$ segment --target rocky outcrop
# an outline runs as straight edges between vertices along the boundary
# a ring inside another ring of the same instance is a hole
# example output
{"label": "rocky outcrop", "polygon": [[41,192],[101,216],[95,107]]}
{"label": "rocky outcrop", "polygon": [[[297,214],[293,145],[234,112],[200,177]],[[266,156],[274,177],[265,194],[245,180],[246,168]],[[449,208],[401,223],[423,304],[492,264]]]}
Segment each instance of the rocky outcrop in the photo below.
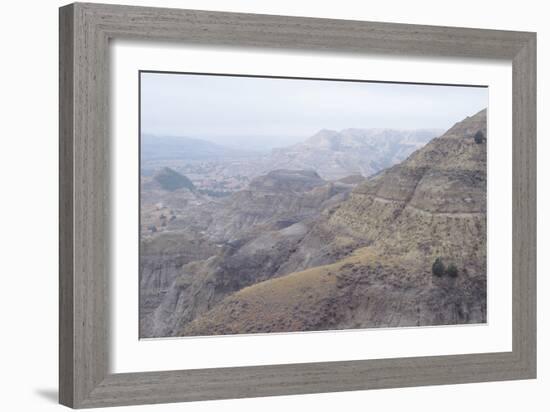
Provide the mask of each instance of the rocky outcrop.
{"label": "rocky outcrop", "polygon": [[[330,223],[336,227],[343,227],[382,245],[390,252],[421,250],[423,255],[457,255],[459,251],[473,248],[485,253],[486,199],[486,143],[476,144],[474,136],[478,130],[486,135],[486,111],[481,112],[457,124],[441,137],[435,139],[403,162],[370,179],[355,189],[348,200],[337,209],[331,217]],[[484,255],[479,255],[477,260],[484,260]]]}
{"label": "rocky outcrop", "polygon": [[160,233],[155,236],[145,237],[140,243],[140,280],[139,284],[140,300],[140,336],[146,337],[151,326],[146,320],[153,311],[157,309],[181,272],[183,267],[190,262],[203,260],[218,253],[218,248],[196,233]]}

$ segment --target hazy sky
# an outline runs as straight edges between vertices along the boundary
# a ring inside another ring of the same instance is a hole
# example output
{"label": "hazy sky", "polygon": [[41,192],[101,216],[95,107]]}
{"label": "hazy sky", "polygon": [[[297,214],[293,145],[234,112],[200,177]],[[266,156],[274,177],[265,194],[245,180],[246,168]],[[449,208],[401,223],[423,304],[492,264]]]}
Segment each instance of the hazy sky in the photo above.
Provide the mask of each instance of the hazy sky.
{"label": "hazy sky", "polygon": [[446,129],[467,116],[474,114],[488,105],[488,88],[380,83],[257,78],[199,75],[151,73],[141,73],[141,132],[157,135],[188,136],[223,143],[246,143],[247,139],[253,138],[269,146],[282,145],[303,140],[321,129],[370,128],[437,128]]}

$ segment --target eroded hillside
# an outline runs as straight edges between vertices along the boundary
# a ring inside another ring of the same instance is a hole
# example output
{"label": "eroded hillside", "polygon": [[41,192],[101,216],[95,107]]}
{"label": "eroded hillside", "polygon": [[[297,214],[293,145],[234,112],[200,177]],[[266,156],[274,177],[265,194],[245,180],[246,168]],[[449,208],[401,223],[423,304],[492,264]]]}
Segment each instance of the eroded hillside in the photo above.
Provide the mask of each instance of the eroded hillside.
{"label": "eroded hillside", "polygon": [[[354,189],[349,198],[323,213],[311,227],[289,259],[308,256],[308,260],[350,246],[354,253],[341,256],[336,255],[326,263],[307,268],[296,265],[296,271],[249,286],[229,295],[207,311],[181,326],[178,335],[199,335],[399,326],[434,325],[486,322],[486,114],[485,110],[453,126],[443,137],[435,139],[401,163],[364,182]],[[438,256],[446,267],[455,266],[457,271],[435,276],[431,268]],[[323,245],[316,250],[307,244]]]}
{"label": "eroded hillside", "polygon": [[[147,214],[159,231],[145,230],[141,246],[140,337],[180,336],[402,326],[478,323],[486,320],[486,111],[464,120],[407,157],[401,152],[386,151],[394,164],[396,155],[406,159],[370,178],[352,174],[339,180],[328,181],[312,170],[276,169],[252,179],[246,187],[222,198],[212,198],[188,184],[186,179],[163,172],[178,183],[173,191],[161,190],[155,176],[146,179],[149,200],[162,198],[163,204],[152,204]],[[362,151],[366,140],[351,129],[346,135],[325,132],[313,142],[318,149],[342,153],[359,143]],[[406,151],[413,145],[419,145],[418,136],[402,141]],[[432,267],[438,257],[445,270],[435,276]],[[345,165],[357,170],[355,163]]]}
{"label": "eroded hillside", "polygon": [[[225,297],[247,286],[275,277],[284,275],[303,267],[326,263],[335,259],[335,255],[317,256],[322,245],[305,242],[323,212],[327,212],[346,199],[354,185],[342,182],[327,182],[311,171],[276,170],[253,180],[247,189],[215,202],[210,202],[187,208],[184,219],[179,216],[167,226],[167,231],[145,236],[141,244],[141,273],[140,290],[142,303],[140,313],[140,333],[142,337],[169,336],[176,334],[182,326],[207,311]],[[306,244],[311,250],[312,259],[297,258]],[[340,253],[352,252],[350,247]]]}

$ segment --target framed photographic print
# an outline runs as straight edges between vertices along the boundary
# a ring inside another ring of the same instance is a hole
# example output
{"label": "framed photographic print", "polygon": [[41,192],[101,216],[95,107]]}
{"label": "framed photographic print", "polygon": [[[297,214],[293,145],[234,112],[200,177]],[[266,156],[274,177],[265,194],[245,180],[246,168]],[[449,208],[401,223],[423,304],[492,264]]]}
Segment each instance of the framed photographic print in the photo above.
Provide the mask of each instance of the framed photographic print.
{"label": "framed photographic print", "polygon": [[532,33],[77,3],[60,8],[60,402],[77,408],[534,378],[536,374],[536,196],[536,35]]}

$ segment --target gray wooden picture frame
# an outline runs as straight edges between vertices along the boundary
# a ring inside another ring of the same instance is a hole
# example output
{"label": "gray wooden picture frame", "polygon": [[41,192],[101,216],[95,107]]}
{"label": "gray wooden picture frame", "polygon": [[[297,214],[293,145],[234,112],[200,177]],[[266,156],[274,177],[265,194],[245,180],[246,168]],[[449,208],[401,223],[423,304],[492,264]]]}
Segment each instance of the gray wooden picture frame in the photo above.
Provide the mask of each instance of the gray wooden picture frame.
{"label": "gray wooden picture frame", "polygon": [[[297,394],[382,388],[536,378],[536,37],[535,33],[263,15],[77,3],[60,8],[60,202],[59,397],[62,404],[76,408]],[[108,269],[109,181],[109,39],[133,39],[270,48],[358,53],[406,54],[466,58],[492,58],[512,61],[513,68],[513,350],[509,352],[244,367],[115,374],[109,373],[108,317],[109,299]]]}

